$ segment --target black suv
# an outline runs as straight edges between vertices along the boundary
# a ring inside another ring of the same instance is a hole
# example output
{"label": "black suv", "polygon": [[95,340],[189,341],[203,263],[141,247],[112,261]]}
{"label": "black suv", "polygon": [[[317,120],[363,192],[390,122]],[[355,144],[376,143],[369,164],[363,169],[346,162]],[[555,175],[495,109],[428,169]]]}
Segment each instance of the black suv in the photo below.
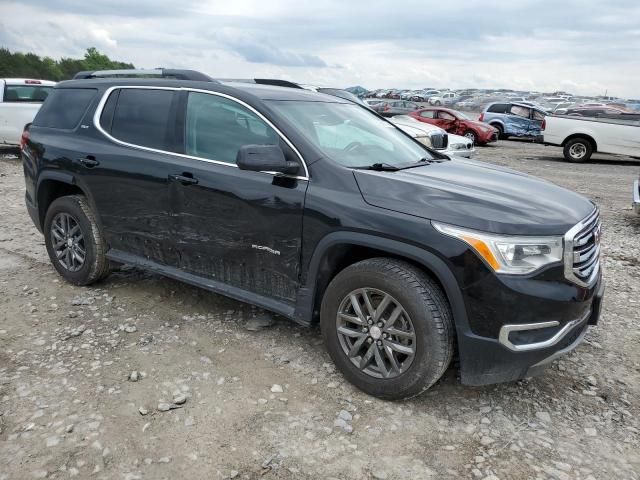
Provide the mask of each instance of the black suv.
{"label": "black suv", "polygon": [[589,325],[597,323],[604,288],[599,268],[600,222],[596,206],[580,195],[526,175],[483,163],[449,158],[425,147],[373,112],[342,99],[304,90],[264,84],[216,81],[196,72],[162,71],[163,78],[101,78],[99,73],[82,74],[83,79],[59,83],[23,135],[22,148],[28,210],[37,228],[44,233],[47,251],[56,270],[68,281],[81,286],[100,280],[118,263],[132,264],[252,304],[306,325],[319,321],[326,346],[336,365],[351,382],[372,395],[392,400],[418,394],[439,380],[457,351],[463,383],[475,385],[514,380],[537,373],[553,359],[579,345]]}

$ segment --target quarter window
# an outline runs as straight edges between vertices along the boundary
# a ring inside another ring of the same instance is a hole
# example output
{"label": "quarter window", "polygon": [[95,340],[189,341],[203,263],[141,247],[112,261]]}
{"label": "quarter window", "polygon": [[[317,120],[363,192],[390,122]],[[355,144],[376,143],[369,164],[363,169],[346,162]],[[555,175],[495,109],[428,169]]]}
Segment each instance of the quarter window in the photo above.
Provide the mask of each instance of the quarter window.
{"label": "quarter window", "polygon": [[195,92],[189,92],[187,104],[185,134],[185,154],[235,164],[238,151],[243,145],[279,145],[279,140],[278,134],[258,116],[246,108],[236,102],[220,96]]}
{"label": "quarter window", "polygon": [[173,123],[169,121],[174,92],[169,90],[147,89],[121,89],[116,104],[112,122],[111,134],[114,138],[132,144],[162,150],[169,150],[167,143],[168,133],[168,126]]}
{"label": "quarter window", "polygon": [[530,109],[516,105],[511,106],[511,114],[521,117],[528,118],[526,119],[530,118]]}

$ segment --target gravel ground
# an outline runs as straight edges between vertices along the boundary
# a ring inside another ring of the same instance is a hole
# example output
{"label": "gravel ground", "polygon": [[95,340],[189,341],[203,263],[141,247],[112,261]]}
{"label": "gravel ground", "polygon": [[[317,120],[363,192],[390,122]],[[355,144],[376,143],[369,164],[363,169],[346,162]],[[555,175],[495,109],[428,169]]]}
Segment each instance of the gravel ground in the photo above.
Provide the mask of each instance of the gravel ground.
{"label": "gravel ground", "polygon": [[640,219],[630,211],[630,185],[640,168],[640,162],[599,156],[587,166],[563,163],[560,150],[524,142],[502,141],[496,145],[479,149],[477,158],[539,176],[582,193],[600,204],[604,225],[604,271],[607,289],[600,326],[590,329],[583,344],[573,353],[552,365],[543,376],[514,383],[478,388],[460,386],[454,365],[428,393],[406,402],[390,403],[371,398],[355,389],[337,373],[323,348],[317,328],[306,329],[281,319],[258,332],[247,329],[264,313],[253,307],[133,268],[123,268],[103,282],[89,288],[74,287],[62,281],[49,264],[41,235],[35,230],[24,208],[22,168],[17,158],[0,157],[0,346],[0,480],[31,478],[162,479],[282,478],[391,479],[457,478],[640,479],[640,338],[637,313],[640,299]]}

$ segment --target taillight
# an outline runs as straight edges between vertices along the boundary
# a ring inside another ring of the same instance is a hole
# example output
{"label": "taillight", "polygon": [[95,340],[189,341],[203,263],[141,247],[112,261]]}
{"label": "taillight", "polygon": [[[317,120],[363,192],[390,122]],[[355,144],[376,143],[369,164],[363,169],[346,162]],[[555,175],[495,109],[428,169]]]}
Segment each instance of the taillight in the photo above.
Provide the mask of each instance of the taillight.
{"label": "taillight", "polygon": [[26,145],[28,141],[30,136],[29,131],[30,123],[26,125],[25,126],[21,136],[20,143],[20,149],[22,150]]}
{"label": "taillight", "polygon": [[479,121],[482,122],[484,121],[484,113],[481,113],[479,117]]}
{"label": "taillight", "polygon": [[541,130],[544,131],[546,127],[546,119],[543,119],[541,126]]}

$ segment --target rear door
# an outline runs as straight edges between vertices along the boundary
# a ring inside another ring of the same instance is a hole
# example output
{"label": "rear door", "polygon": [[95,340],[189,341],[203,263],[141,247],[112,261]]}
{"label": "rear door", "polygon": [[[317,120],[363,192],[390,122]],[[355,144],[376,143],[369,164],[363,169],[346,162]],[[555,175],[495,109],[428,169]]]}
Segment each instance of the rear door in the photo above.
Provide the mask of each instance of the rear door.
{"label": "rear door", "polygon": [[288,160],[300,163],[299,159],[273,128],[256,112],[232,98],[211,92],[184,92],[184,154],[170,173],[170,192],[172,228],[175,233],[175,248],[178,253],[178,267],[185,271],[283,302],[293,303],[297,289],[302,235],[302,218],[307,181],[304,168],[300,164],[300,178],[240,170],[236,165],[236,156],[240,146],[252,144],[280,145]]}
{"label": "rear door", "polygon": [[99,112],[97,141],[88,142],[83,151],[74,158],[75,170],[83,182],[89,187],[103,227],[107,242],[111,248],[166,264],[174,263],[169,224],[168,175],[173,171],[174,157],[168,151],[173,149],[177,95],[173,89],[141,87],[119,87],[108,91]]}

